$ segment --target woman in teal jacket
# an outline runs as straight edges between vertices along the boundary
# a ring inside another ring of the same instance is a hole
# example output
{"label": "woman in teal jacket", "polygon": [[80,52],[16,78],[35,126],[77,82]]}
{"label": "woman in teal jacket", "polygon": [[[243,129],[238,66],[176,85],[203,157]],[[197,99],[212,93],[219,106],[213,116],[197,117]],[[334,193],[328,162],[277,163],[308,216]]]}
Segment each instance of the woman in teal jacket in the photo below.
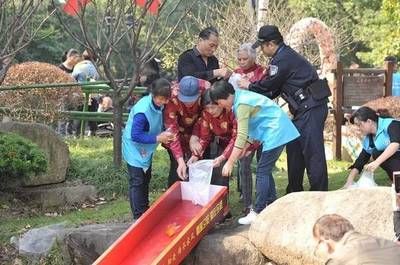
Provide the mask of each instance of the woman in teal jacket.
{"label": "woman in teal jacket", "polygon": [[[364,136],[362,144],[363,148],[360,154],[354,163],[350,168],[351,170],[344,187],[346,188],[350,186],[354,183],[354,179],[363,169],[368,171],[373,172],[379,167],[385,170],[390,180],[392,181],[394,171],[400,171],[400,154],[399,150],[400,144],[400,121],[394,119],[379,113],[368,107],[362,107],[354,112],[351,117],[350,122],[358,126]],[[371,155],[374,161],[370,162]]]}
{"label": "woman in teal jacket", "polygon": [[228,110],[232,109],[237,120],[237,135],[233,151],[224,166],[222,172],[223,176],[230,176],[235,162],[246,152],[246,146],[256,140],[262,144],[262,153],[257,165],[256,178],[256,199],[254,207],[247,216],[237,220],[241,224],[250,224],[262,210],[276,199],[276,191],[272,171],[285,145],[289,142],[299,137],[299,133],[289,118],[276,103],[264,96],[254,92],[239,89],[235,91],[231,84],[225,81],[219,81],[214,83],[210,91],[210,96],[214,102]]}

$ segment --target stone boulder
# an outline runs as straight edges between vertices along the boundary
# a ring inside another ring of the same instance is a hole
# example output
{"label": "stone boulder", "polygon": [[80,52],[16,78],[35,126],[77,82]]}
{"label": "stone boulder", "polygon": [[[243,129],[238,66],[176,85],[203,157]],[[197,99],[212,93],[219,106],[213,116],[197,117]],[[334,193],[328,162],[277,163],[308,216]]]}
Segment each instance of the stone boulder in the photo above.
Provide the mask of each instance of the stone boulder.
{"label": "stone boulder", "polygon": [[290,264],[292,265],[303,264],[311,265],[316,264],[323,264],[321,260],[316,259],[313,255],[316,244],[313,239],[312,234],[312,228],[316,220],[322,215],[335,213],[341,215],[349,220],[359,232],[388,239],[393,239],[393,219],[391,195],[391,189],[388,187],[375,187],[377,188],[361,189],[341,190],[329,192],[304,192],[292,193],[279,199],[265,209],[257,218],[251,226],[249,232],[249,239],[267,258],[279,264]]}
{"label": "stone boulder", "polygon": [[29,204],[43,209],[47,208],[58,207],[62,207],[71,205],[80,204],[86,201],[95,201],[97,196],[96,188],[92,185],[88,185],[80,183],[72,183],[66,182],[64,183],[33,187],[22,187],[17,189],[14,195]]}
{"label": "stone boulder", "polygon": [[212,233],[205,236],[194,250],[185,260],[184,265],[223,265],[227,264],[248,265],[263,265],[268,263],[260,251],[256,249],[254,245],[248,240],[248,226],[242,226],[231,230],[215,230]]}
{"label": "stone boulder", "polygon": [[67,231],[64,240],[64,251],[69,256],[65,258],[71,261],[71,264],[87,265],[91,264],[114,242],[122,233],[126,231],[131,224],[129,223],[123,223],[115,224],[109,223],[111,224],[100,224],[83,226],[78,228]]}
{"label": "stone boulder", "polygon": [[48,163],[48,169],[46,173],[26,178],[22,180],[22,186],[34,186],[58,183],[65,181],[66,172],[69,165],[69,153],[68,146],[56,134],[52,129],[45,125],[36,123],[8,122],[2,122],[0,125],[0,132],[12,132],[29,139],[40,147],[45,152]]}
{"label": "stone boulder", "polygon": [[66,223],[53,224],[44,227],[36,228],[32,229],[20,236],[15,236],[10,239],[11,242],[18,251],[20,255],[25,257],[29,260],[29,264],[37,264],[41,258],[43,258],[47,256],[55,244],[56,240],[61,240],[64,235],[65,227]]}

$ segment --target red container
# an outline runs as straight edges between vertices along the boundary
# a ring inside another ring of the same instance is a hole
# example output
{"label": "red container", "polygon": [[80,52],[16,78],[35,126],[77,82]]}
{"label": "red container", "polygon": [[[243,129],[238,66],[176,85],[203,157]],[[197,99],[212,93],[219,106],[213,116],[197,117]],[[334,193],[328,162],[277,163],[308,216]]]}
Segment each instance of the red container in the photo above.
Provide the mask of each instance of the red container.
{"label": "red container", "polygon": [[190,252],[193,248],[218,220],[222,218],[223,212],[227,212],[227,196],[228,192],[226,187],[220,186],[210,185],[209,200],[207,204],[203,206],[193,204],[190,199],[190,192],[187,182],[177,182],[167,190],[152,206],[97,259],[94,264],[101,265],[137,265],[160,264],[166,265],[179,264]]}

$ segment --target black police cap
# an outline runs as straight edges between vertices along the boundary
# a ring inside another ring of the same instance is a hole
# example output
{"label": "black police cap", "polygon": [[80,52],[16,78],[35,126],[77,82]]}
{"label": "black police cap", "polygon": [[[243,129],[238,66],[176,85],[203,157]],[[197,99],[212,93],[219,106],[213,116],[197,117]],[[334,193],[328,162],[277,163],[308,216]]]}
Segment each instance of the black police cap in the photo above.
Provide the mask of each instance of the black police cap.
{"label": "black police cap", "polygon": [[252,48],[255,49],[260,46],[263,42],[280,39],[282,39],[282,36],[277,26],[273,25],[263,25],[259,30],[258,34],[258,38],[256,42],[252,45]]}

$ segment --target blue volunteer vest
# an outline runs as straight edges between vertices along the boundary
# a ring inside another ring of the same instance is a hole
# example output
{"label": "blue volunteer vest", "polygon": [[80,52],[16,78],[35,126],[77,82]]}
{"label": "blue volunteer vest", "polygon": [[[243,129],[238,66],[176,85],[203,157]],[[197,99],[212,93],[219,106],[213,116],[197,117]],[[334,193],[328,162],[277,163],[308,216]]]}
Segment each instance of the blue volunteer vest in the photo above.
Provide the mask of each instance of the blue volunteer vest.
{"label": "blue volunteer vest", "polygon": [[254,139],[260,141],[263,146],[263,151],[267,151],[285,144],[295,139],[300,136],[298,131],[289,118],[276,103],[264,96],[254,92],[239,89],[235,91],[235,96],[233,106],[233,110],[237,118],[237,109],[240,104],[244,104],[256,107],[260,107],[260,109],[255,115],[250,117],[249,120],[248,134],[249,139]]}
{"label": "blue volunteer vest", "polygon": [[365,136],[363,140],[363,148],[367,153],[372,154],[373,150],[375,149],[378,151],[384,151],[386,148],[390,143],[390,138],[388,132],[388,128],[391,123],[394,119],[392,118],[378,118],[378,125],[376,134],[373,140],[375,147],[375,148],[370,147],[370,138],[369,136]]}
{"label": "blue volunteer vest", "polygon": [[146,134],[152,135],[161,133],[162,129],[163,120],[162,115],[162,109],[158,110],[154,107],[152,100],[152,96],[148,95],[139,100],[133,107],[130,112],[126,126],[123,133],[122,140],[122,154],[125,161],[130,165],[136,167],[142,168],[146,168],[150,167],[151,163],[152,156],[158,144],[159,143],[151,144],[145,144],[134,142],[131,137],[131,133],[133,124],[133,119],[135,115],[139,113],[143,113],[146,117],[149,123],[149,130]]}

